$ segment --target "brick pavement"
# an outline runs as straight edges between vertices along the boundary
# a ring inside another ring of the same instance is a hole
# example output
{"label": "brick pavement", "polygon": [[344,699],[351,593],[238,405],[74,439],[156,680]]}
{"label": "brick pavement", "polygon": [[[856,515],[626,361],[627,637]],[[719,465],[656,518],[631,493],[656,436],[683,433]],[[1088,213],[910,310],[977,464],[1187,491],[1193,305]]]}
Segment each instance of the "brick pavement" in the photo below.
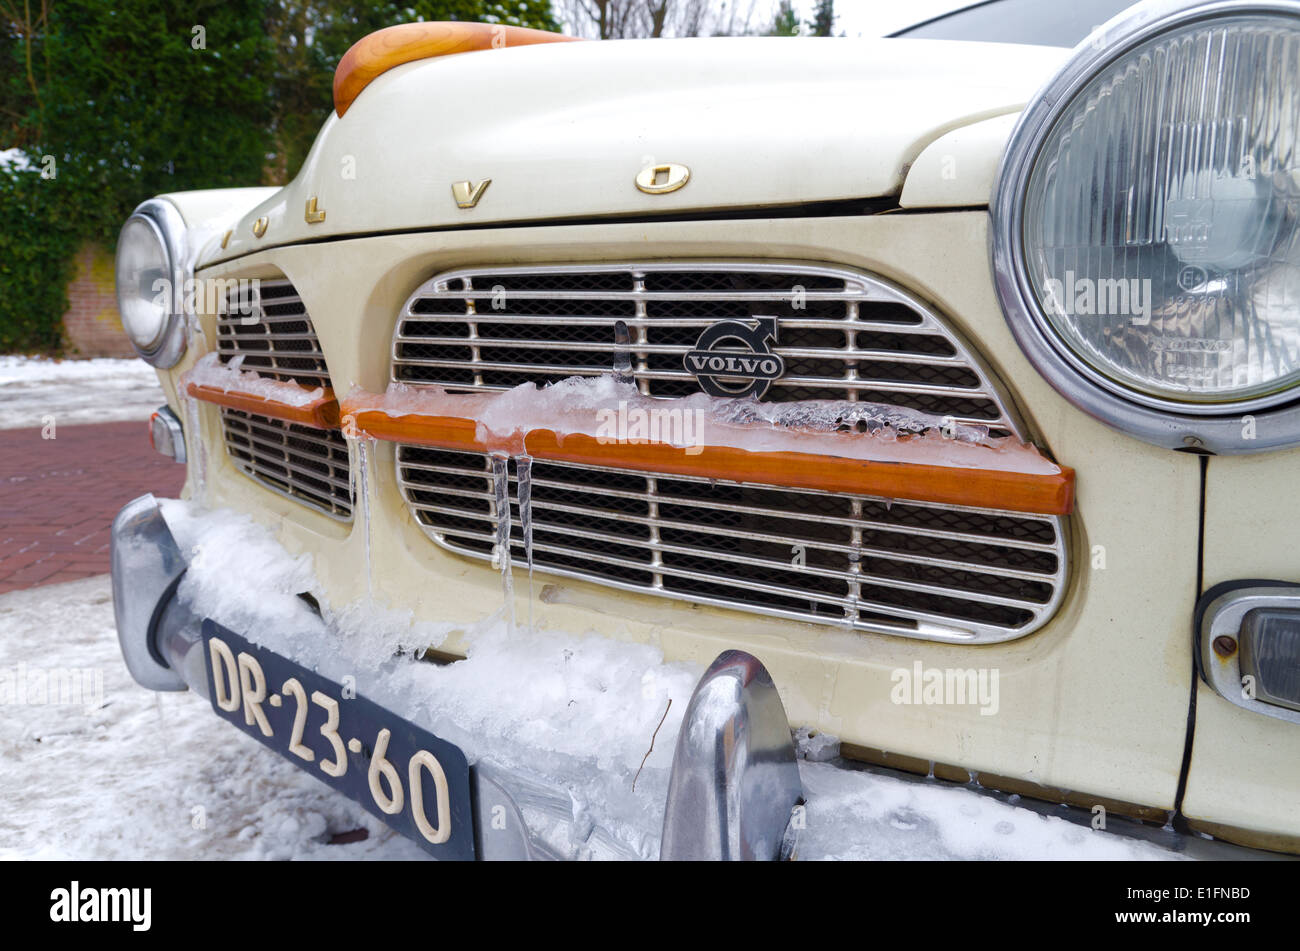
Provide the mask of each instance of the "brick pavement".
{"label": "brick pavement", "polygon": [[0,593],[103,574],[109,570],[109,532],[112,519],[124,503],[146,492],[175,498],[184,482],[185,467],[156,453],[149,444],[146,421],[58,426],[54,440],[43,439],[41,429],[0,430]]}

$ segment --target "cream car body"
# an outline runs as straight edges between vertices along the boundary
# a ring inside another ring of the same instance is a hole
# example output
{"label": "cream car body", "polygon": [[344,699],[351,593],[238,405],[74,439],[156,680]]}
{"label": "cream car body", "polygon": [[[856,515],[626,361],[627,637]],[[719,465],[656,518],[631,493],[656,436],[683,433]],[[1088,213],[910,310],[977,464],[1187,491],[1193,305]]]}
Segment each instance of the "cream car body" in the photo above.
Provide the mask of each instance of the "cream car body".
{"label": "cream car body", "polygon": [[[1192,612],[1202,589],[1236,577],[1295,579],[1297,449],[1214,459],[1160,448],[1121,434],[1071,405],[1031,365],[1008,328],[990,273],[988,204],[998,163],[1021,109],[1068,57],[1065,49],[902,40],[719,39],[542,45],[401,64],[375,79],[343,117],[330,116],[297,178],[278,191],[168,194],[188,226],[199,279],[286,278],[296,287],[314,324],[337,393],[383,390],[390,378],[393,326],[410,295],[433,275],[463,267],[682,260],[803,262],[878,275],[926,302],[982,356],[1023,421],[1028,440],[1077,472],[1077,505],[1065,521],[1069,572],[1060,607],[1044,626],[1024,638],[979,647],[873,634],[641,594],[538,571],[549,594],[531,605],[537,626],[660,644],[668,658],[705,663],[729,647],[751,652],[772,672],[791,722],[835,734],[853,755],[895,766],[935,765],[937,775],[1164,820],[1179,801],[1187,820],[1238,841],[1292,850],[1300,839],[1300,725],[1253,714],[1216,695],[1194,672]],[[418,527],[396,484],[393,444],[380,442],[371,456],[372,524],[333,520],[251,480],[227,457],[218,407],[199,403],[199,429],[186,431],[190,460],[207,455],[205,498],[271,525],[289,550],[310,553],[328,599],[340,606],[361,598],[367,529],[375,594],[396,609],[469,628],[501,607],[501,579],[489,565],[439,548]],[[999,709],[986,717],[977,704],[917,706],[891,702],[895,671],[923,668],[999,670]],[[183,360],[160,375],[176,415],[187,419],[177,379],[216,345],[214,315],[201,312]],[[656,163],[689,167],[690,183],[671,194],[646,194],[634,186],[639,171]],[[452,184],[490,180],[473,208],[457,207]],[[526,585],[516,584],[517,613],[528,611]],[[463,653],[467,635],[457,634],[442,650]],[[185,493],[198,491],[193,463]]]}

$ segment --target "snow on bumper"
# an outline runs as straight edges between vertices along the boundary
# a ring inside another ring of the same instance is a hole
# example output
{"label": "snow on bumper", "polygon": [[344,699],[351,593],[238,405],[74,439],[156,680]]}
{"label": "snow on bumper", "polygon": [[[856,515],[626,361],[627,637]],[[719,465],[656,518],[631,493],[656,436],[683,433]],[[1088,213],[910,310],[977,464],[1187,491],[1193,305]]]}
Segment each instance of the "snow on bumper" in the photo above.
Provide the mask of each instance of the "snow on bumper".
{"label": "snow on bumper", "polygon": [[[770,675],[757,659],[741,651],[728,651],[719,656],[697,684],[683,716],[668,784],[659,857],[667,859],[773,859],[788,856],[793,844],[788,835],[792,811],[802,796],[789,723]],[[114,609],[123,657],[133,678],[151,690],[191,690],[211,700],[201,630],[204,617],[180,588],[189,565],[155,497],[147,494],[125,505],[111,527]],[[588,848],[584,854],[604,853],[612,857],[636,857],[618,839],[579,816],[572,796],[516,766],[502,766],[481,758],[471,764],[477,856],[490,859],[557,858],[564,854],[544,832],[558,824],[579,828]],[[258,630],[244,632],[256,640]]]}

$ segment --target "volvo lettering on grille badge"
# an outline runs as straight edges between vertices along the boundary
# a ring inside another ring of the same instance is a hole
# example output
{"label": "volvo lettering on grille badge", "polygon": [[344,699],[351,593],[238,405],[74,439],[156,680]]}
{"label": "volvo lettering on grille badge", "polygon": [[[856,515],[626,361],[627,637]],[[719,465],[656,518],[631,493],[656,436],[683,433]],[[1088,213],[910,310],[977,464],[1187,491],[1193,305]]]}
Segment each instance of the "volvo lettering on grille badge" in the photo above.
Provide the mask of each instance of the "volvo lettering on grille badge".
{"label": "volvo lettering on grille badge", "polygon": [[705,393],[719,397],[746,397],[761,398],[774,380],[780,378],[785,372],[784,360],[770,348],[777,343],[778,327],[776,317],[758,317],[752,323],[735,320],[720,321],[709,326],[698,338],[695,347],[683,356],[684,368],[696,377]]}

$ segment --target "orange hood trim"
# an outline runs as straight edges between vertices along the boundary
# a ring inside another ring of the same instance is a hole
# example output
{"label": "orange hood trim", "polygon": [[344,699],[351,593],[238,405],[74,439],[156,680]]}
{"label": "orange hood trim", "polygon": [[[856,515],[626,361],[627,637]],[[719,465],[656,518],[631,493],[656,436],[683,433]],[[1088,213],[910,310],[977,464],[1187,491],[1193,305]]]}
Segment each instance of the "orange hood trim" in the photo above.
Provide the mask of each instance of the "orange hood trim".
{"label": "orange hood trim", "polygon": [[516,46],[575,41],[579,38],[534,29],[496,24],[440,21],[402,24],[382,29],[363,38],[352,46],[344,56],[336,69],[333,86],[333,96],[336,113],[342,117],[367,85],[383,73],[399,65],[423,59],[460,53]]}

